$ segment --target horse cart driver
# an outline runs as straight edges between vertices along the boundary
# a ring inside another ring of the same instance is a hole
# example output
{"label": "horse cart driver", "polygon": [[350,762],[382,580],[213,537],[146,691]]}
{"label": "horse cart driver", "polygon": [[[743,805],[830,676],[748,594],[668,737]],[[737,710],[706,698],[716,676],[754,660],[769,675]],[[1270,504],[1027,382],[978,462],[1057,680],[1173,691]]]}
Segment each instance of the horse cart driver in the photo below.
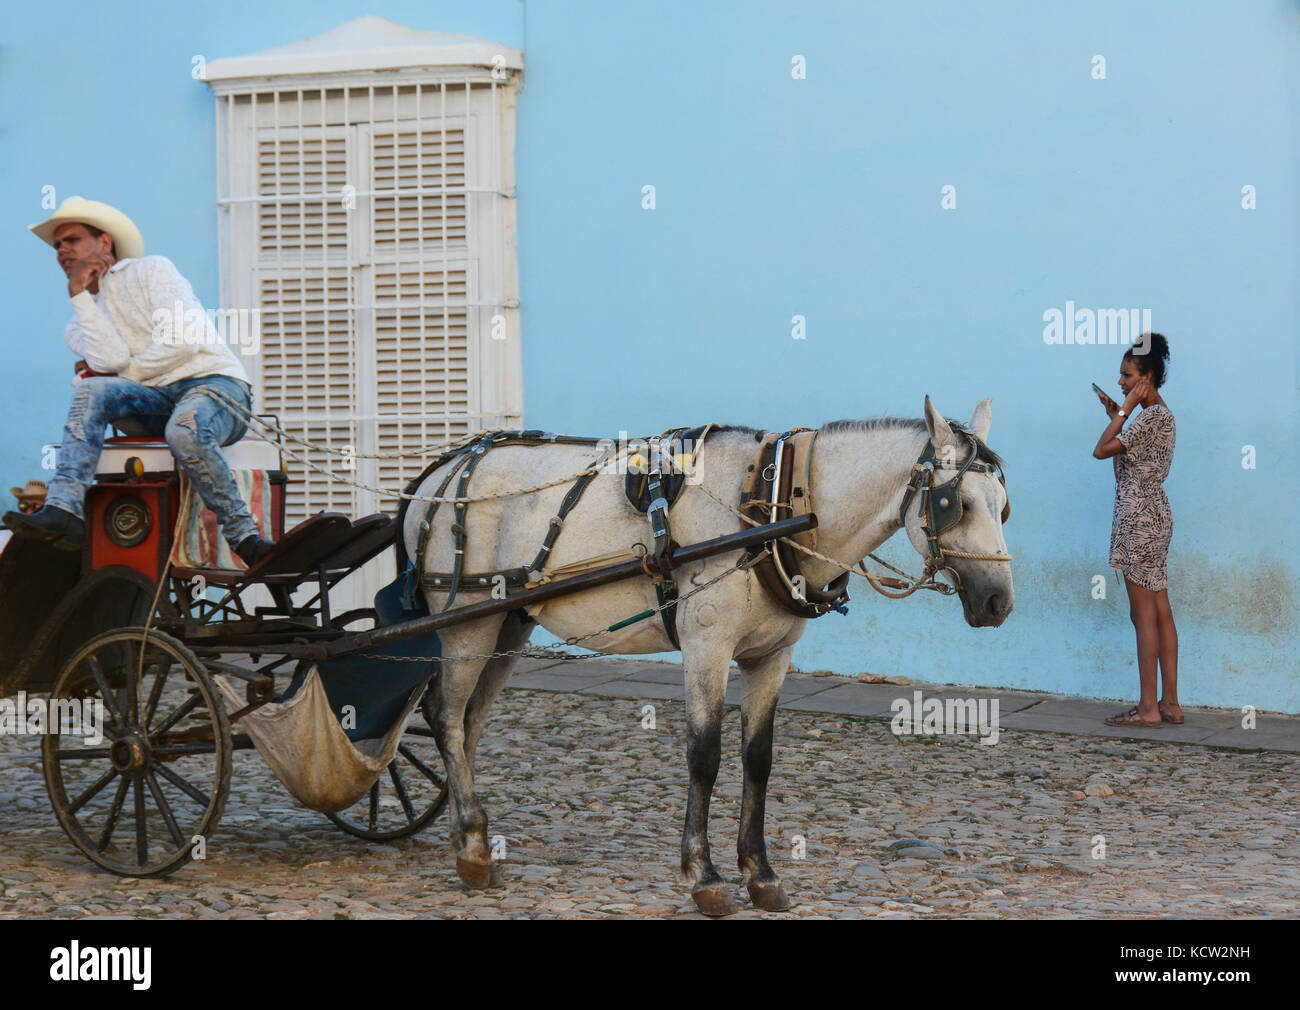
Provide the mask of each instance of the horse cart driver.
{"label": "horse cart driver", "polygon": [[144,256],[142,234],[125,214],[106,204],[71,196],[45,221],[29,228],[53,248],[66,278],[74,316],[65,331],[65,341],[79,360],[76,367],[80,380],[73,395],[57,458],[57,472],[49,481],[45,507],[34,513],[6,512],[2,522],[18,537],[47,541],[64,550],[79,550],[84,538],[83,500],[103,447],[106,425],[130,418],[131,434],[162,436],[202,499],[218,519],[223,537],[250,568],[272,550],[273,544],[261,537],[220,447],[237,442],[246,431],[246,421],[212,393],[223,394],[250,412],[252,395],[246,372],[233,351],[222,343],[190,284],[164,256]]}

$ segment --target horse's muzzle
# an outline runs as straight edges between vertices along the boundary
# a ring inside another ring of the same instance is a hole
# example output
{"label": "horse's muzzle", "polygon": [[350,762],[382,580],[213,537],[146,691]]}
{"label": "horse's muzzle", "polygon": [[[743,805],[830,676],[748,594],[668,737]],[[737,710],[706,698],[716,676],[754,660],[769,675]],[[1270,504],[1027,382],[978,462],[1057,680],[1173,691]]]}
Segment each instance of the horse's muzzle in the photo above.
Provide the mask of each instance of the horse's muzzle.
{"label": "horse's muzzle", "polygon": [[970,627],[997,627],[1003,623],[1014,607],[1014,593],[1008,589],[996,588],[989,592],[977,594],[965,593],[961,594],[965,619]]}

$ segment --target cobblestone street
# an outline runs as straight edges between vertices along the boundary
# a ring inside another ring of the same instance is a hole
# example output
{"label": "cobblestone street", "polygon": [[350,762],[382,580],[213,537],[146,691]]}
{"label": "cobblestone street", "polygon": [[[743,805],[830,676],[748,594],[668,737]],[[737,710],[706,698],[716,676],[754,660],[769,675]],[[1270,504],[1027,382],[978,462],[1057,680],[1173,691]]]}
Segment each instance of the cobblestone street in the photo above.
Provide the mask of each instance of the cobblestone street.
{"label": "cobblestone street", "polygon": [[[1282,750],[1240,751],[1174,741],[1006,728],[992,747],[971,736],[896,737],[886,717],[780,709],[766,826],[774,864],[795,904],[786,916],[849,918],[1258,917],[1295,916],[1300,905],[1300,755]],[[684,711],[665,665],[657,685],[642,663],[587,693],[530,685],[546,673],[527,673],[498,701],[479,752],[478,779],[491,835],[504,837],[503,887],[471,894],[457,880],[443,816],[416,838],[386,845],[359,841],[291,800],[254,752],[236,753],[231,797],[204,859],[185,866],[169,880],[128,880],[93,870],[62,833],[48,804],[35,738],[0,737],[0,917],[405,918],[698,917],[676,864],[685,802]],[[725,723],[724,761],[713,805],[711,844],[718,868],[743,896],[734,861],[740,790],[738,713],[732,708]],[[843,683],[791,676],[786,693],[792,701]],[[642,706],[655,705],[655,730],[642,728]],[[740,917],[763,915],[746,906]]]}

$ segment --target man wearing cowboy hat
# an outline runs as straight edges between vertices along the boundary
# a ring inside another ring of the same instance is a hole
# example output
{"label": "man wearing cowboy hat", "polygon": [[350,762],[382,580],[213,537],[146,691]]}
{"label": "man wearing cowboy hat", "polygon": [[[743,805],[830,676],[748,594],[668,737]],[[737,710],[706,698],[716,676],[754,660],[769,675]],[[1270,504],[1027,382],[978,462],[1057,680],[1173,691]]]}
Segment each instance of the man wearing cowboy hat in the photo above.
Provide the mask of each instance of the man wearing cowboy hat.
{"label": "man wearing cowboy hat", "polygon": [[[19,513],[33,513],[38,511],[45,505],[46,491],[46,485],[44,481],[36,480],[29,480],[24,487],[11,486],[11,491],[17,499]],[[13,535],[9,529],[0,530],[0,553],[2,553]]]}
{"label": "man wearing cowboy hat", "polygon": [[[164,435],[173,453],[221,524],[223,536],[250,567],[273,547],[261,538],[220,448],[235,442],[247,431],[245,421],[209,391],[217,391],[251,411],[251,389],[240,361],[221,341],[188,282],[165,256],[145,256],[142,234],[125,214],[106,204],[70,196],[49,219],[29,228],[56,251],[58,263],[65,273],[74,316],[65,332],[65,341],[78,358],[77,369],[85,378],[76,386],[62,438],[56,475],[49,481],[44,509],[31,515],[7,512],[2,522],[19,536],[49,541],[66,550],[78,550],[84,537],[83,504],[85,490],[93,481],[107,423],[127,417],[138,418],[149,434]],[[189,333],[190,320],[202,320],[203,333]],[[187,333],[177,332],[178,320],[185,320]]]}
{"label": "man wearing cowboy hat", "polygon": [[47,494],[47,486],[45,482],[40,480],[29,480],[24,487],[11,486],[11,491],[18,501],[18,511],[25,513],[38,511],[45,505]]}

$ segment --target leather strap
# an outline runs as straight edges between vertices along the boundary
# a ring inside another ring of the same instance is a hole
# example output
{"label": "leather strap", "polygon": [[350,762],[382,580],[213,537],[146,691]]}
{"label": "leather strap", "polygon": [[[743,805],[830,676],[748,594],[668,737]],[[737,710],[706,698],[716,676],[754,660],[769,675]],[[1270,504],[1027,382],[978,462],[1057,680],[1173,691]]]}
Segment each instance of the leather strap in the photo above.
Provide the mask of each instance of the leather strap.
{"label": "leather strap", "polygon": [[[750,465],[742,486],[740,509],[757,521],[765,523],[806,514],[813,510],[811,473],[816,430],[801,428],[763,437],[754,461]],[[850,573],[844,573],[824,588],[810,584],[801,569],[798,553],[787,544],[777,541],[755,551],[750,555],[767,554],[755,567],[756,575],[775,603],[797,616],[810,620],[848,603],[847,586]],[[805,547],[816,548],[815,532],[794,539]]]}

